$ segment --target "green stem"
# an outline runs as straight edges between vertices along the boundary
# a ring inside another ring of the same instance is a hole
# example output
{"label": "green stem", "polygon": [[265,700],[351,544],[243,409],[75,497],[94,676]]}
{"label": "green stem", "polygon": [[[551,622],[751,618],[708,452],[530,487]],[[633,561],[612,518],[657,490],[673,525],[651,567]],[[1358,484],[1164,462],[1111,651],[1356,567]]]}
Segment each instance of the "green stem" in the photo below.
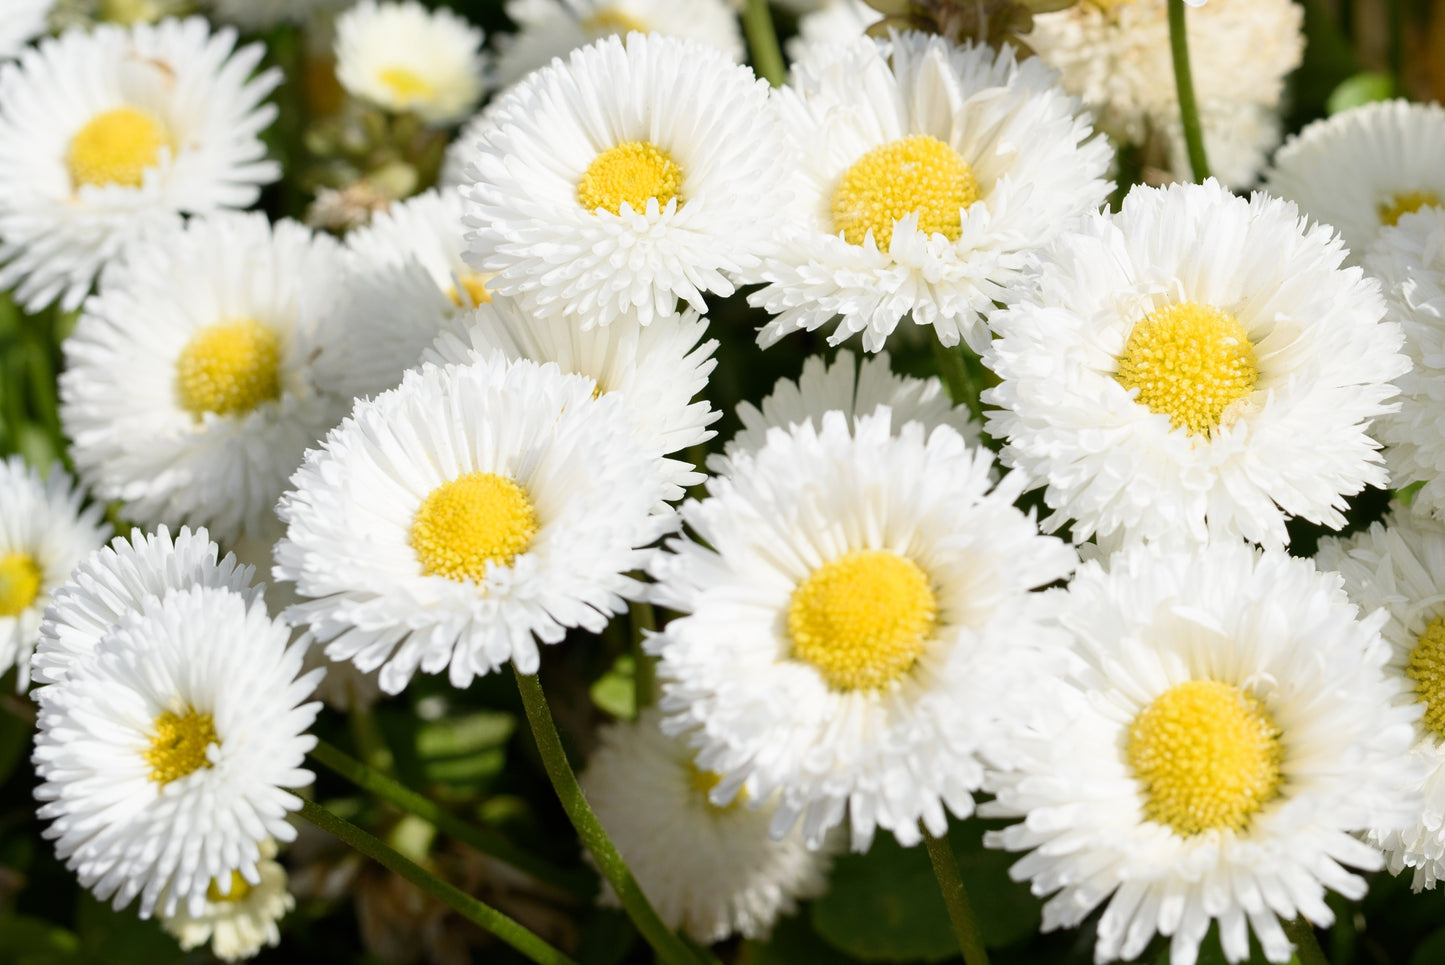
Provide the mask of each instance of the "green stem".
{"label": "green stem", "polygon": [[939,886],[947,907],[951,923],[966,965],[988,965],[989,960],[962,881],[956,859],[946,838],[937,838],[925,832],[925,845]]}
{"label": "green stem", "polygon": [[967,405],[973,419],[983,425],[983,415],[980,397],[981,388],[971,374],[962,353],[966,350],[961,345],[953,348],[945,347],[935,336],[932,341],[935,358],[942,378],[954,403]]}
{"label": "green stem", "polygon": [[537,675],[522,674],[514,669],[520,694],[541,759],[560,802],[583,844],[592,855],[603,875],[611,884],[626,912],[660,960],[671,965],[695,965],[700,959],[659,918],[587,802],[566,755]]}
{"label": "green stem", "polygon": [[1313,928],[1309,922],[1301,917],[1283,922],[1284,931],[1296,947],[1296,956],[1301,965],[1330,965],[1318,941]]}
{"label": "green stem", "polygon": [[756,73],[775,87],[783,86],[786,78],[786,69],[769,8],[766,0],[748,0],[743,16],[743,24]]}
{"label": "green stem", "polygon": [[1184,137],[1194,181],[1200,182],[1209,177],[1209,172],[1190,67],[1187,41],[1184,0],[1168,0],[1168,15],[1172,58]]}
{"label": "green stem", "polygon": [[310,756],[319,763],[349,781],[395,807],[428,821],[446,834],[545,883],[582,899],[589,899],[595,890],[589,877],[559,869],[521,850],[499,834],[464,821],[427,798],[405,787],[396,781],[323,741],[318,741]]}
{"label": "green stem", "polygon": [[643,650],[644,631],[656,630],[656,618],[652,604],[643,602],[632,602],[630,606],[631,638],[631,652],[633,657],[634,671],[635,701],[638,712],[652,703],[655,695],[655,665],[652,657]]}
{"label": "green stem", "polygon": [[300,814],[319,828],[392,871],[511,946],[538,965],[577,965],[574,961],[516,921],[447,883],[368,833],[314,802],[303,800]]}

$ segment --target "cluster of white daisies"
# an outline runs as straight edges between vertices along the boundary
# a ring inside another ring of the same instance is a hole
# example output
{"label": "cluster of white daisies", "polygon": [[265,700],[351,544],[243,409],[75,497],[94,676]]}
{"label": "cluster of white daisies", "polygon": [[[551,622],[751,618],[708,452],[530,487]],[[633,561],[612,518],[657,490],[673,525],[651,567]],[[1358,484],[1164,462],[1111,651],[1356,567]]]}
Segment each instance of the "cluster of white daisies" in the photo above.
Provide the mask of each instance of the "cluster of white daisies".
{"label": "cluster of white daisies", "polygon": [[[48,7],[1,41],[0,280],[27,309],[79,308],[58,391],[79,482],[139,528],[118,539],[62,471],[0,465],[0,659],[36,701],[40,816],[82,885],[232,959],[274,942],[290,899],[275,847],[291,839],[324,654],[354,700],[441,672],[459,689],[508,665],[536,674],[542,649],[650,602],[677,614],[644,642],[658,669],[658,704],[606,729],[581,779],[596,810],[666,922],[704,942],[767,934],[777,917],[825,888],[831,850],[866,850],[880,827],[908,846],[975,812],[1019,820],[987,842],[1022,854],[1012,873],[1046,897],[1044,928],[1075,926],[1099,907],[1098,959],[1137,957],[1156,934],[1172,937],[1172,963],[1191,965],[1212,922],[1231,962],[1248,958],[1251,931],[1273,962],[1293,953],[1283,922],[1330,923],[1325,889],[1359,899],[1365,870],[1408,868],[1424,888],[1445,868],[1445,382],[1445,110],[1394,101],[1316,123],[1275,153],[1261,193],[1241,199],[1218,182],[1135,188],[1110,214],[1111,138],[1182,167],[1160,0],[1097,2],[1038,18],[1032,57],[910,33],[863,37],[872,15],[848,3],[806,17],[789,84],[773,90],[744,66],[734,11],[719,3],[512,1],[517,31],[485,58],[482,33],[448,12],[366,0],[335,20],[336,76],[354,98],[441,127],[468,119],[489,84],[504,86],[453,143],[441,187],[402,201],[341,241],[247,209],[282,172],[262,143],[280,73],[202,18],[71,31],[30,44]],[[1277,141],[1280,80],[1299,59],[1297,6],[1213,0],[1191,21],[1201,40],[1206,138],[1230,185],[1253,182]],[[868,353],[807,358],[711,456],[709,301],[749,286],[763,348],[817,328]],[[982,424],[938,382],[894,374],[885,347],[969,346],[992,374]],[[1412,501],[1352,540],[1325,540],[1314,562],[1287,555],[1291,517],[1340,529],[1348,499],[1370,486],[1411,490]],[[214,2],[213,16],[249,27],[328,4]],[[1237,39],[1246,27],[1270,38],[1272,58]],[[1041,522],[1018,505],[1034,489],[1050,512]]]}

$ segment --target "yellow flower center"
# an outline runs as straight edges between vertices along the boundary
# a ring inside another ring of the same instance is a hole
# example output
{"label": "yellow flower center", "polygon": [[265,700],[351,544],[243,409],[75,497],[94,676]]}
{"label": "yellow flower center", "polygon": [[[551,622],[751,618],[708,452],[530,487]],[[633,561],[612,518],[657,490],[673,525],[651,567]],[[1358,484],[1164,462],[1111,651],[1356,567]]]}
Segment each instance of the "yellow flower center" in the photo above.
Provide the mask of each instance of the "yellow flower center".
{"label": "yellow flower center", "polygon": [[264,402],[280,397],[279,366],[280,350],[278,336],[270,329],[250,318],[211,325],[197,332],[184,347],[177,361],[176,389],[181,407],[198,419],[206,412],[227,415],[247,412]]}
{"label": "yellow flower center", "polygon": [[1185,837],[1216,829],[1244,830],[1252,816],[1280,793],[1283,752],[1279,730],[1262,702],[1233,685],[1213,680],[1192,680],[1167,689],[1136,716],[1129,730],[1126,756],[1135,777],[1144,785],[1144,815]]}
{"label": "yellow flower center", "polygon": [[39,594],[42,580],[42,570],[31,554],[20,552],[10,552],[0,557],[0,617],[15,617],[28,608]]}
{"label": "yellow flower center", "polygon": [[66,164],[74,186],[116,184],[129,187],[138,187],[142,184],[144,171],[158,163],[160,148],[170,146],[168,135],[158,121],[145,112],[129,107],[121,107],[99,113],[90,119],[71,139],[66,156]]}
{"label": "yellow flower center", "polygon": [[728,804],[721,807],[712,803],[709,797],[710,793],[722,780],[722,775],[699,768],[690,760],[687,765],[689,786],[700,795],[703,801],[715,811],[726,813],[734,810],[746,803],[748,796],[745,790],[740,789]]}
{"label": "yellow flower center", "polygon": [[601,36],[613,34],[624,34],[634,31],[644,33],[650,32],[647,24],[635,17],[614,7],[604,5],[582,21],[583,30],[593,36]]}
{"label": "yellow flower center", "polygon": [[1438,617],[1429,623],[1418,639],[1407,661],[1405,673],[1414,682],[1418,700],[1427,706],[1420,723],[1437,741],[1445,739],[1445,617]]}
{"label": "yellow flower center", "polygon": [[618,144],[599,153],[588,166],[578,185],[578,201],[588,211],[603,209],[619,215],[624,201],[637,213],[645,212],[649,199],[656,198],[659,208],[664,208],[673,198],[679,198],[683,176],[681,168],[666,151],[647,141],[630,141]]}
{"label": "yellow flower center", "polygon": [[219,879],[213,879],[209,885],[206,892],[208,900],[215,903],[226,902],[238,902],[244,900],[251,891],[253,886],[243,878],[238,871],[232,871],[231,874],[229,894],[222,895],[219,888]]}
{"label": "yellow flower center", "polygon": [[415,515],[410,532],[410,543],[426,573],[440,575],[456,581],[481,581],[485,576],[488,562],[509,567],[517,554],[526,551],[539,526],[535,510],[525,490],[513,480],[493,473],[474,471],[445,483],[428,494]]}
{"label": "yellow flower center", "polygon": [[1405,214],[1416,212],[1423,207],[1439,207],[1444,203],[1439,195],[1432,191],[1412,191],[1396,193],[1389,200],[1378,205],[1378,212],[1382,225],[1394,227]]}
{"label": "yellow flower center", "polygon": [[1228,406],[1252,392],[1258,378],[1254,348],[1238,320],[1228,312],[1195,302],[1182,302],[1150,313],[1133,326],[1118,361],[1117,381],[1127,389],[1138,388],[1137,402],[1154,412],[1169,415],[1173,428],[1184,428],[1194,434],[1206,434],[1219,424]]}
{"label": "yellow flower center", "polygon": [[211,767],[206,755],[207,746],[219,742],[211,715],[188,709],[183,716],[167,710],[155,719],[150,748],[141,754],[151,766],[150,780],[163,785],[186,776],[203,767]]}
{"label": "yellow flower center", "polygon": [[793,592],[786,619],[794,657],[814,666],[833,689],[841,691],[877,689],[905,675],[923,652],[937,620],[937,603],[926,573],[912,561],[886,550],[860,550],[848,552],[813,571]]}
{"label": "yellow flower center", "polygon": [[916,211],[919,231],[929,235],[940,234],[955,242],[961,234],[961,211],[978,200],[978,186],[971,168],[950,146],[929,135],[913,135],[868,151],[844,173],[832,199],[833,227],[851,244],[862,245],[870,230],[879,251],[889,251],[896,222]]}
{"label": "yellow flower center", "polygon": [[434,86],[415,72],[406,67],[392,66],[379,71],[378,78],[401,105],[431,99],[435,94]]}
{"label": "yellow flower center", "polygon": [[[448,296],[455,306],[459,308],[468,308],[491,302],[491,297],[484,282],[487,276],[473,272],[467,272],[457,279],[460,286],[460,291],[457,285],[450,286],[447,291]],[[463,301],[463,291],[468,301]]]}

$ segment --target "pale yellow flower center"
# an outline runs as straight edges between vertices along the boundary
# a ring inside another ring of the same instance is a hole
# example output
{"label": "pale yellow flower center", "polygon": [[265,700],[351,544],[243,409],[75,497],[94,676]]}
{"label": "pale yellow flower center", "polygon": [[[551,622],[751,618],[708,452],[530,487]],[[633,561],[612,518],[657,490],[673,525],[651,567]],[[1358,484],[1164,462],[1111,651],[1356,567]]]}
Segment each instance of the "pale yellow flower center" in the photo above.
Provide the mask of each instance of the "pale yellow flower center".
{"label": "pale yellow flower center", "polygon": [[1239,321],[1233,315],[1212,306],[1184,301],[1150,313],[1132,327],[1118,361],[1117,381],[1127,389],[1138,388],[1137,402],[1157,413],[1168,415],[1174,428],[1184,428],[1194,434],[1206,434],[1218,426],[1228,406],[1252,392],[1258,378],[1254,348]]}
{"label": "pale yellow flower center", "polygon": [[889,251],[896,222],[916,211],[919,230],[927,235],[940,234],[955,242],[961,235],[961,212],[979,198],[978,186],[971,168],[949,145],[929,135],[913,135],[868,151],[843,174],[832,200],[833,229],[853,245],[862,245],[870,230],[879,251]]}
{"label": "pale yellow flower center", "polygon": [[712,803],[709,797],[710,793],[722,780],[722,775],[699,768],[690,760],[687,765],[689,786],[714,810],[725,813],[733,811],[745,803],[748,797],[745,790],[740,789],[728,804],[720,807]]}
{"label": "pale yellow flower center", "polygon": [[1418,639],[1407,661],[1406,676],[1414,682],[1418,700],[1427,706],[1420,724],[1438,741],[1445,740],[1445,617],[1438,617],[1429,623]]}
{"label": "pale yellow flower center", "polygon": [[190,708],[181,716],[168,710],[155,718],[150,748],[141,754],[151,767],[150,780],[163,785],[186,776],[203,767],[211,767],[206,755],[207,746],[219,742],[211,715]]}
{"label": "pale yellow flower center", "polygon": [[577,189],[579,204],[589,212],[603,209],[618,215],[625,201],[636,214],[644,212],[650,199],[656,199],[660,208],[664,208],[673,198],[680,198],[683,176],[682,169],[666,151],[647,141],[630,141],[617,144],[599,153],[588,166],[582,176]]}
{"label": "pale yellow flower center", "polygon": [[66,164],[74,186],[91,185],[101,186],[114,184],[129,187],[138,187],[142,184],[144,172],[158,163],[160,150],[171,143],[161,123],[147,113],[131,107],[121,107],[102,112],[91,118],[71,139],[66,155]]}
{"label": "pale yellow flower center", "polygon": [[433,490],[423,501],[414,518],[410,532],[410,543],[426,573],[444,576],[455,581],[481,581],[485,576],[488,562],[509,567],[517,554],[526,551],[540,526],[534,508],[525,490],[513,480],[493,473],[474,471],[445,483]]}
{"label": "pale yellow flower center", "polygon": [[926,574],[915,562],[886,550],[855,550],[844,554],[814,570],[793,592],[787,615],[787,627],[792,643],[792,656],[815,667],[834,690],[845,691],[878,689],[908,673],[925,649],[937,620],[937,603]]}
{"label": "pale yellow flower center", "polygon": [[279,340],[274,331],[254,320],[245,318],[209,326],[198,331],[183,348],[177,360],[176,390],[180,406],[198,419],[206,412],[227,415],[247,413],[264,402],[280,397],[279,365],[280,351]]}
{"label": "pale yellow flower center", "polygon": [[27,609],[39,595],[42,579],[42,570],[32,555],[24,552],[9,552],[0,557],[0,617],[15,617]]}
{"label": "pale yellow flower center", "polygon": [[212,902],[238,902],[243,900],[249,895],[253,886],[243,878],[238,871],[231,871],[230,892],[224,895],[220,892],[218,879],[212,880],[207,889],[207,898]]}
{"label": "pale yellow flower center", "polygon": [[381,82],[401,104],[406,104],[428,100],[436,94],[434,86],[414,71],[406,67],[394,66],[379,71],[378,78]]}
{"label": "pale yellow flower center", "polygon": [[1236,686],[1213,680],[1191,680],[1165,690],[1135,717],[1129,730],[1126,757],[1135,777],[1143,786],[1145,816],[1185,837],[1217,829],[1243,830],[1255,813],[1278,795],[1283,781],[1281,771],[1284,754],[1278,727],[1262,703]]}
{"label": "pale yellow flower center", "polygon": [[1395,226],[1404,215],[1415,212],[1424,207],[1440,207],[1444,203],[1439,195],[1432,191],[1423,191],[1411,190],[1394,194],[1386,201],[1380,203],[1377,208],[1381,223],[1385,226]]}
{"label": "pale yellow flower center", "polygon": [[647,24],[634,16],[611,6],[603,6],[582,21],[583,30],[590,35],[599,36],[614,34],[624,34],[634,31],[645,33],[650,32]]}
{"label": "pale yellow flower center", "polygon": [[[447,294],[454,305],[460,308],[467,308],[491,302],[491,297],[485,283],[487,276],[479,273],[469,272],[460,276],[457,280],[460,285],[460,291],[457,285],[449,286]],[[464,291],[468,301],[462,300]]]}

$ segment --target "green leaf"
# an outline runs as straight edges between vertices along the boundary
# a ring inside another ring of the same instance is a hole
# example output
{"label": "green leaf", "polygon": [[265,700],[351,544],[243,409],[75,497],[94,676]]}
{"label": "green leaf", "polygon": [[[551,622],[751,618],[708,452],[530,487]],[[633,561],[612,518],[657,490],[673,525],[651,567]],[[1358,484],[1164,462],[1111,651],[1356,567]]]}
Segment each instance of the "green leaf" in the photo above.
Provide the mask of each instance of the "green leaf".
{"label": "green leaf", "polygon": [[958,955],[958,949],[928,857],[921,845],[908,850],[899,846],[890,833],[879,833],[868,853],[843,855],[835,863],[827,895],[812,904],[810,920],[818,935],[837,948],[862,961],[887,961],[906,960],[941,961]]}
{"label": "green leaf", "polygon": [[480,711],[474,713],[422,723],[417,729],[414,743],[424,782],[438,781],[455,784],[475,784],[501,773],[506,763],[506,744],[515,730],[517,721],[513,715],[498,711]]}
{"label": "green leaf", "polygon": [[1332,115],[1373,102],[1387,100],[1397,95],[1394,79],[1388,73],[1366,71],[1353,75],[1335,87],[1326,100],[1326,111]]}
{"label": "green leaf", "polygon": [[636,708],[633,657],[629,654],[623,654],[615,660],[610,670],[592,684],[590,694],[592,701],[598,708],[615,717],[628,720],[635,718]]}
{"label": "green leaf", "polygon": [[778,921],[768,942],[744,941],[734,965],[798,965],[803,962],[809,965],[848,965],[849,959],[824,942],[809,926],[806,916],[800,914]]}
{"label": "green leaf", "polygon": [[116,912],[87,893],[81,893],[75,919],[85,961],[99,965],[168,965],[185,961],[186,955],[180,949],[175,939],[163,932],[155,919],[142,920],[138,917],[135,904]]}
{"label": "green leaf", "polygon": [[78,965],[86,960],[80,954],[81,943],[76,935],[45,920],[24,915],[9,914],[0,919],[0,958],[16,965]]}
{"label": "green leaf", "polygon": [[1445,928],[1433,933],[1418,946],[1410,960],[1410,965],[1436,965],[1445,960]]}
{"label": "green leaf", "polygon": [[1417,493],[1422,489],[1425,484],[1425,480],[1417,480],[1394,492],[1394,498],[1400,501],[1404,506],[1409,507]]}
{"label": "green leaf", "polygon": [[1037,932],[1041,919],[1041,903],[1030,893],[1026,884],[1015,882],[1008,878],[1008,868],[1021,856],[992,850],[981,850],[972,854],[963,853],[955,843],[960,872],[985,944],[990,947],[1002,947],[1026,940]]}
{"label": "green leaf", "polygon": [[[812,904],[811,921],[818,934],[835,947],[863,961],[925,960],[938,961],[957,957],[958,947],[927,854],[921,846],[905,850],[887,833],[880,833],[867,855],[845,855],[836,861],[828,895]],[[1037,931],[1041,906],[1024,885],[1010,880],[1006,871],[1018,856],[981,848],[982,821],[968,821],[957,826],[949,836],[985,945],[999,948],[1028,939]]]}

